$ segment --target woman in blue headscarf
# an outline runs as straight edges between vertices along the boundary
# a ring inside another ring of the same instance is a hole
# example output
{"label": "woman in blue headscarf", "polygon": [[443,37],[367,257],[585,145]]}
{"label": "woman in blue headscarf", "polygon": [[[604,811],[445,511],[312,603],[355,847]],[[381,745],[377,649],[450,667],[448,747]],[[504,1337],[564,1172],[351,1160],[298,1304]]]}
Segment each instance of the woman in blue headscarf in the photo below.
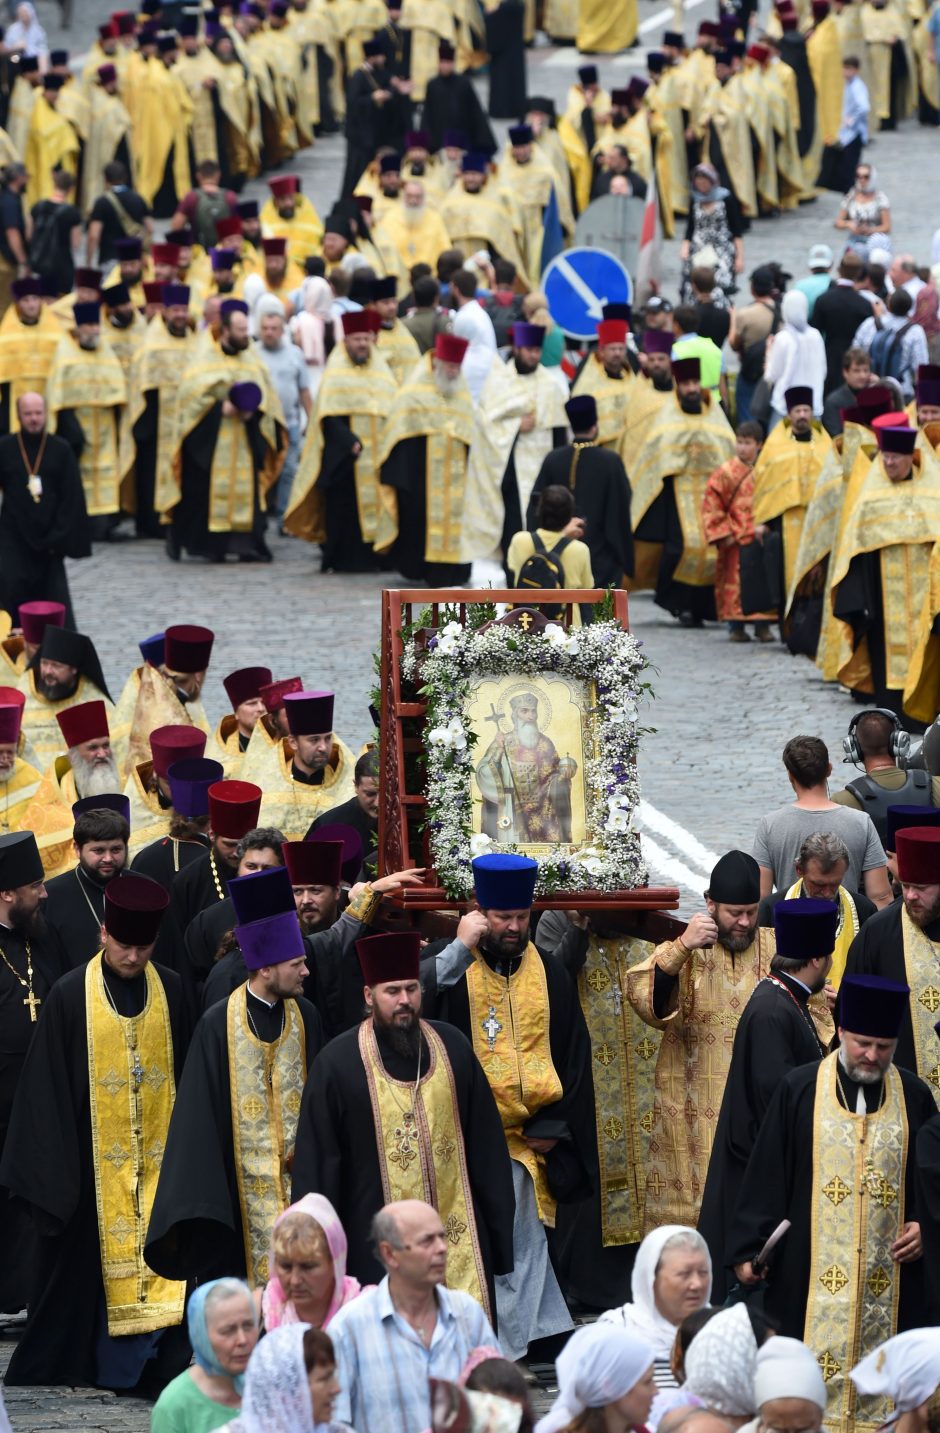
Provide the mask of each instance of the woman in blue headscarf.
{"label": "woman in blue headscarf", "polygon": [[154,1407],[151,1416],[151,1433],[208,1433],[229,1423],[237,1417],[240,1409],[245,1370],[258,1338],[258,1321],[255,1303],[248,1285],[236,1278],[223,1278],[201,1285],[191,1296],[187,1311],[188,1331],[196,1363],[166,1386]]}

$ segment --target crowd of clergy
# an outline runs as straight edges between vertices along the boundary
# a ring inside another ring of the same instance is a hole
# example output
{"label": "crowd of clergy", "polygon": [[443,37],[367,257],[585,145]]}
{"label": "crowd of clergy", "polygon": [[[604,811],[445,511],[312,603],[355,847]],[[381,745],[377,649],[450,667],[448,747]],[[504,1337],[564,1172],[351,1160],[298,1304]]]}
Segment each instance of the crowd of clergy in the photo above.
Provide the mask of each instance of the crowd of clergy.
{"label": "crowd of clergy", "polygon": [[528,1428],[540,1378],[560,1391],[542,1430],[670,1429],[704,1416],[712,1433],[742,1426],[873,1431],[895,1410],[923,1430],[940,1378],[940,994],[940,762],[929,738],[922,770],[909,769],[910,735],[893,712],[868,708],[851,721],[845,750],[863,773],[830,797],[828,751],[816,737],[794,736],[782,754],[796,801],[761,818],[751,853],[731,849],[713,867],[702,907],[687,922],[661,915],[660,940],[629,933],[620,910],[533,910],[538,863],[526,855],[487,853],[473,859],[474,900],[415,925],[399,894],[425,879],[420,867],[377,873],[382,767],[371,743],[356,755],[342,737],[333,694],[258,664],[223,675],[227,712],[212,728],[202,701],[212,670],[213,631],[179,624],[140,641],[140,660],[113,699],[91,637],[69,628],[64,603],[35,600],[0,644],[0,920],[0,1207],[7,1236],[0,1274],[0,1310],[27,1313],[7,1372],[7,1385],[97,1386],[154,1398],[153,1433],[231,1426],[254,1433],[312,1433],[316,1425],[421,1433],[463,1410],[470,1428]]}

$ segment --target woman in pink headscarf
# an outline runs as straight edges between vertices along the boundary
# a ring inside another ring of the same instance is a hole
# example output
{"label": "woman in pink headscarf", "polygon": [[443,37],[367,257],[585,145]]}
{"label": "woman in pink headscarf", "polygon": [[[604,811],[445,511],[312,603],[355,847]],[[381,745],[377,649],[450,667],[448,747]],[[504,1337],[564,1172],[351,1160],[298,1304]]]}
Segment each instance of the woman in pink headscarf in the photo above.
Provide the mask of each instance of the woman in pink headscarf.
{"label": "woman in pink headscarf", "polygon": [[265,1329],[269,1331],[288,1323],[303,1322],[315,1328],[326,1328],[338,1310],[362,1292],[359,1282],[346,1274],[347,1240],[339,1218],[331,1203],[321,1195],[309,1194],[280,1214],[274,1225],[269,1265],[270,1276],[262,1297],[262,1312]]}
{"label": "woman in pink headscarf", "polygon": [[291,320],[291,331],[306,360],[311,393],[316,394],[326,361],[341,334],[331,311],[334,295],[327,280],[317,275],[305,279],[301,290],[302,308]]}

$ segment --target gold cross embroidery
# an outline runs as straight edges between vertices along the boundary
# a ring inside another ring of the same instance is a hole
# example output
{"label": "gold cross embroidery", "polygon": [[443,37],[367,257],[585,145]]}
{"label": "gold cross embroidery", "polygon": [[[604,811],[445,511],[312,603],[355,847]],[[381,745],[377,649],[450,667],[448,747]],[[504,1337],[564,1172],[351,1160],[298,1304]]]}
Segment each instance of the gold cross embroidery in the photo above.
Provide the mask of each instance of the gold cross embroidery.
{"label": "gold cross embroidery", "polygon": [[920,1002],[931,1014],[936,1013],[940,1006],[940,989],[932,985],[924,989],[918,998]]}
{"label": "gold cross embroidery", "polygon": [[867,1282],[869,1289],[874,1297],[879,1298],[891,1287],[892,1279],[882,1266],[878,1266],[872,1273]]}
{"label": "gold cross embroidery", "polygon": [[624,1130],[623,1122],[618,1118],[612,1116],[606,1120],[603,1126],[604,1133],[609,1140],[617,1140],[622,1137]]}
{"label": "gold cross embroidery", "polygon": [[841,1372],[842,1366],[827,1349],[819,1361],[820,1367],[825,1382],[828,1383]]}
{"label": "gold cross embroidery", "polygon": [[647,1060],[651,1058],[656,1052],[658,1047],[656,1042],[652,1041],[647,1035],[642,1040],[634,1046],[637,1053],[642,1059]]}
{"label": "gold cross embroidery", "polygon": [[851,1194],[851,1189],[843,1182],[839,1176],[835,1176],[829,1183],[824,1186],[822,1191],[827,1198],[837,1207]]}
{"label": "gold cross embroidery", "polygon": [[606,1068],[610,1066],[614,1061],[616,1057],[615,1053],[608,1043],[604,1042],[595,1052],[595,1059]]}
{"label": "gold cross embroidery", "polygon": [[587,983],[595,993],[599,993],[607,989],[610,984],[610,977],[607,972],[599,968],[594,968],[587,977]]}
{"label": "gold cross embroidery", "polygon": [[848,1282],[848,1276],[838,1265],[832,1264],[823,1273],[819,1279],[823,1286],[830,1294],[835,1295],[843,1289]]}
{"label": "gold cross embroidery", "polygon": [[658,1172],[654,1171],[647,1179],[647,1189],[651,1192],[658,1198],[665,1192],[667,1185]]}

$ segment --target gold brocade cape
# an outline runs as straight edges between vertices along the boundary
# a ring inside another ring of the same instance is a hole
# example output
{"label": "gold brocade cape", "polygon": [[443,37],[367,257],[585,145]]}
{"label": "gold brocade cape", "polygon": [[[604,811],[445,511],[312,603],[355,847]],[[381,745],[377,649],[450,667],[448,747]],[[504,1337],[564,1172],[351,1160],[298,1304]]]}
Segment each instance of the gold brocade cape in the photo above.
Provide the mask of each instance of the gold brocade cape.
{"label": "gold brocade cape", "polygon": [[844,83],[842,68],[842,48],[837,21],[830,15],[815,25],[806,42],[807,56],[816,94],[818,127],[824,145],[829,146],[836,144],[841,123]]}
{"label": "gold brocade cape", "polygon": [[818,476],[831,448],[831,440],[818,423],[814,423],[810,442],[796,441],[787,419],[776,424],[761,450],[754,468],[753,517],[755,524],[768,523],[778,517],[782,519],[784,567],[784,592],[790,592],[807,508],[813,496]]}
{"label": "gold brocade cape", "polygon": [[663,206],[669,208],[671,214],[687,215],[689,206],[689,181],[683,117],[673,70],[663,72],[651,85],[646,97],[651,113],[655,115],[660,126],[668,132],[670,140],[670,161],[669,166],[670,188],[662,192],[660,199]]}
{"label": "gold brocade cape", "polygon": [[56,349],[62,336],[62,328],[47,306],[42,305],[37,323],[30,325],[22,323],[15,305],[11,304],[0,322],[0,384],[10,384],[9,420],[11,433],[19,430],[19,421],[16,405],[18,399],[26,392],[35,392],[45,396],[47,379]]}
{"label": "gold brocade cape", "polygon": [[684,414],[676,396],[667,394],[654,419],[644,431],[642,451],[636,453],[630,476],[632,489],[631,516],[634,531],[662,490],[666,477],[673,476],[673,492],[683,538],[683,553],[673,575],[675,581],[701,586],[713,585],[715,569],[715,553],[705,537],[702,508],[708,476],[735,454],[734,433],[720,408],[713,406],[709,395],[704,392],[702,414]]}
{"label": "gold brocade cape", "polygon": [[586,395],[594,397],[598,416],[598,446],[619,450],[627,412],[637,381],[627,364],[621,379],[610,379],[597,353],[588,356],[571,389],[572,397]]}
{"label": "gold brocade cape", "polygon": [[382,355],[373,347],[366,365],[358,366],[352,362],[343,343],[337,344],[329,355],[309,422],[283,525],[290,533],[311,542],[322,542],[325,536],[323,493],[316,491],[324,453],[322,422],[326,417],[346,417],[362,448],[355,460],[355,481],[358,516],[364,542],[374,542],[378,527],[380,510],[384,508],[387,519],[397,528],[397,504],[394,491],[379,484],[379,451],[383,420],[394,411],[398,390],[392,372]]}
{"label": "gold brocade cape", "polygon": [[196,336],[188,329],[184,338],[174,338],[167,329],[162,315],[156,315],[147,326],[146,338],[134,358],[128,385],[130,398],[130,425],[132,430],[145,411],[147,394],[151,389],[157,392],[157,431],[154,494],[155,511],[162,513],[178,500],[178,490],[173,470],[173,458],[176,446],[182,374],[191,356]]}
{"label": "gold brocade cape", "polygon": [[859,1361],[896,1333],[901,1269],[889,1253],[905,1222],[905,1173],[908,1154],[908,1123],[901,1079],[895,1067],[889,1067],[884,1080],[884,1102],[878,1111],[861,1116],[843,1108],[839,1098],[837,1051],[822,1060],[817,1072],[813,1124],[813,1165],[809,1215],[811,1232],[809,1290],[803,1339],[817,1356],[829,1394],[825,1425],[829,1433],[856,1433],[877,1428],[889,1415],[889,1400],[875,1397],[859,1398],[848,1373]]}
{"label": "gold brocade cape", "polygon": [[182,53],[178,56],[174,68],[175,75],[185,86],[193,108],[190,130],[190,136],[196,166],[206,161],[219,162],[218,148],[212,90],[206,86],[205,80],[218,81],[217,76],[222,67],[209,49],[202,47],[193,55]]}
{"label": "gold brocade cape", "polygon": [[184,83],[157,57],[142,62],[141,78],[126,92],[135,96],[132,115],[137,167],[137,190],[150,206],[162,184],[167,163],[172,153],[172,167],[176,195],[185,195],[192,188],[188,144],[189,129],[193,113],[192,102]]}
{"label": "gold brocade cape", "polygon": [[172,808],[163,808],[155,791],[150,789],[153,776],[153,762],[149,760],[133,766],[126,780],[123,794],[129,799],[131,833],[128,843],[129,860],[148,844],[167,836],[169,823],[173,815]]}
{"label": "gold brocade cape", "polygon": [[55,352],[46,387],[46,399],[50,422],[66,409],[74,413],[85,439],[79,462],[88,513],[91,517],[117,513],[122,507],[121,486],[133,466],[133,444],[127,416],[127,385],[121,365],[111,346],[106,331],[102,331],[97,349],[90,351],[83,350],[71,334],[63,335]]}
{"label": "gold brocade cape", "polygon": [[634,44],[638,31],[638,8],[634,0],[622,5],[610,5],[601,0],[582,0],[578,7],[577,47],[583,53],[614,53],[625,50]]}
{"label": "gold brocade cape", "polygon": [[403,0],[399,25],[412,33],[410,75],[413,85],[412,97],[416,103],[424,102],[428,81],[438,73],[438,50],[441,40],[455,45],[456,35],[454,19],[454,7],[445,0]]}
{"label": "gold brocade cape", "polygon": [[743,105],[753,138],[759,150],[755,158],[755,181],[757,198],[761,207],[775,209],[780,206],[776,152],[776,141],[771,111],[764,89],[764,76],[761,66],[751,59],[745,59],[744,68],[739,74]]}
{"label": "gold brocade cape", "polygon": [[237,719],[233,713],[229,713],[220,719],[207,750],[211,748],[215,759],[222,763],[226,779],[238,776],[243,754],[240,743]]}
{"label": "gold brocade cape", "polygon": [[267,1282],[271,1233],[275,1220],[289,1205],[290,1173],[303,1090],[307,1075],[306,1036],[297,1000],[283,1000],[284,1023],[281,1035],[271,1043],[261,1041],[249,1027],[246,984],[241,986],[228,998],[226,1022],[234,1157],[249,1283],[260,1288]]}
{"label": "gold brocade cape", "polygon": [[497,976],[477,951],[466,973],[472,1044],[497,1103],[511,1158],[522,1164],[533,1181],[539,1220],[554,1228],[556,1204],[548,1183],[545,1157],[531,1149],[523,1137],[524,1126],[538,1111],[559,1101],[564,1091],[552,1061],[549,1026],[549,999],[544,964],[535,946],[529,942],[515,972],[508,977]]}
{"label": "gold brocade cape", "polygon": [[292,754],[286,737],[272,744],[251,743],[243,756],[239,778],[259,785],[264,791],[258,825],[276,827],[290,840],[302,840],[316,816],[354,796],[353,775],[356,762],[351,751],[335,734],[330,760],[323,772],[323,782],[315,785],[296,781],[291,777]]}
{"label": "gold brocade cape", "polygon": [[406,382],[422,356],[416,341],[400,319],[395,319],[392,329],[381,328],[376,337],[376,347],[388,365],[399,388]]}
{"label": "gold brocade cape", "polygon": [[913,922],[902,903],[901,923],[906,979],[910,989],[910,1008],[916,1059],[916,1071],[929,1086],[936,1102],[940,1105],[940,1074],[935,1027],[940,1006],[940,948]]}
{"label": "gold brocade cape", "polygon": [[[848,951],[859,930],[859,918],[856,905],[844,887],[840,886],[838,890],[839,902],[839,915],[832,964],[827,981],[837,990],[844,975]],[[785,899],[795,899],[801,896],[803,888],[803,882],[801,877],[787,890]]]}
{"label": "gold brocade cape", "polygon": [[[885,651],[885,685],[903,692],[916,648],[919,618],[929,590],[928,566],[933,542],[940,531],[940,460],[922,448],[916,454],[911,479],[897,485],[888,479],[880,456],[874,458],[859,485],[846,524],[833,555],[830,570],[831,601],[834,608],[838,588],[856,555],[879,552]],[[848,686],[871,690],[871,668],[867,638],[863,637],[856,648],[850,624],[839,621],[838,678]]]}
{"label": "gold brocade cape", "polygon": [[76,178],[78,173],[80,145],[78,133],[69,121],[47,102],[41,91],[36,97],[31,114],[23,159],[29,173],[24,198],[27,209],[44,199],[48,199],[53,191],[52,173],[55,168],[62,167]]}
{"label": "gold brocade cape", "polygon": [[[172,463],[174,491],[167,507],[159,510],[165,519],[181,498],[184,440],[217,403],[225,401],[233,384],[250,381],[261,387],[260,429],[267,448],[258,478],[258,499],[263,510],[266,492],[275,484],[286,455],[286,440],[282,408],[267,367],[251,349],[229,356],[216,345],[194,350],[181,381],[178,408],[177,444]],[[220,418],[210,471],[208,529],[210,533],[250,532],[254,523],[255,486],[254,461],[244,421],[238,414]]]}
{"label": "gold brocade cape", "polygon": [[[758,927],[753,944],[733,957],[720,945],[687,952],[678,941],[666,942],[626,972],[626,996],[643,1023],[663,1033],[655,1071],[655,1094],[645,1190],[644,1234],[667,1223],[696,1226],[738,1021],[758,982],[768,973],[775,950],[774,931]],[[652,999],[656,968],[679,977],[675,1008],[664,1017],[656,1015]],[[809,1010],[824,1045],[830,1042],[835,1028],[823,998],[813,996]]]}
{"label": "gold brocade cape", "polygon": [[[552,448],[554,428],[567,428],[563,394],[546,369],[540,366],[531,374],[519,374],[511,357],[507,363],[495,362],[479,395],[468,465],[461,561],[489,557],[498,551],[505,516],[501,484],[512,454],[523,520],[543,459]],[[518,429],[523,417],[534,412],[536,425],[525,434]]]}
{"label": "gold brocade cape", "polygon": [[[872,431],[861,425],[850,423],[843,428],[842,440],[841,478],[837,479],[835,471],[826,462],[817,480],[817,487],[804,524],[804,544],[797,556],[794,584],[799,581],[810,555],[818,554],[817,560],[828,559],[825,592],[829,590],[833,559],[854,507],[859,489],[878,450]],[[824,600],[821,633],[815,662],[826,680],[836,680],[841,659],[842,630],[828,602]],[[836,452],[834,443],[830,456]]]}
{"label": "gold brocade cape", "polygon": [[75,819],[72,812],[72,804],[78,799],[68,757],[64,755],[58,757],[42,776],[40,784],[30,800],[24,815],[23,828],[34,831],[46,879],[50,879],[75,865],[72,835]]}
{"label": "gold brocade cape", "polygon": [[[41,773],[27,761],[17,755],[9,779],[0,782],[0,834],[31,828],[25,820],[25,814],[31,801],[39,792],[42,780]],[[40,855],[43,848],[40,843]]]}
{"label": "gold brocade cape", "polygon": [[462,248],[465,253],[472,253],[483,247],[493,246],[501,257],[514,264],[520,277],[524,277],[526,271],[513,218],[521,220],[521,215],[506,203],[506,198],[491,179],[477,194],[468,194],[458,182],[447,193],[441,205],[441,217],[454,244]]}
{"label": "gold brocade cape", "polygon": [[[439,391],[433,379],[431,354],[425,354],[400,391],[382,431],[378,459],[379,467],[386,463],[396,445],[411,438],[422,437],[426,440],[425,482],[426,502],[425,561],[438,563],[458,563],[460,556],[467,462],[474,426],[474,409],[469,390],[463,382],[454,394],[446,396]],[[380,515],[375,545],[377,551],[385,551],[391,546],[398,532],[397,520],[393,526],[384,508]]]}
{"label": "gold brocade cape", "polygon": [[112,747],[119,746],[118,762],[122,755],[121,742],[126,743],[127,734],[116,719],[114,704],[86,677],[79,675],[75,692],[69,697],[57,702],[50,702],[36,691],[35,681],[37,668],[26,668],[16,685],[26,694],[22,726],[34,752],[37,765],[44,771],[62,751],[63,741],[61,730],[56,719],[58,713],[83,702],[101,699],[105,704],[111,735]]}
{"label": "gold brocade cape", "polygon": [[707,110],[710,120],[710,130],[717,136],[735,195],[745,216],[752,218],[757,216],[758,204],[755,174],[747,109],[749,98],[742,85],[742,76],[734,73],[723,86],[715,81],[708,94]]}
{"label": "gold brocade cape", "polygon": [[366,1077],[372,1111],[384,1203],[413,1198],[429,1204],[440,1212],[448,1242],[447,1285],[470,1294],[491,1317],[485,1269],[479,1242],[454,1078],[443,1039],[425,1020],[419,1024],[430,1055],[429,1068],[416,1084],[392,1079],[382,1063],[371,1018],[359,1026],[358,1046]]}
{"label": "gold brocade cape", "polygon": [[940,708],[940,636],[933,631],[935,617],[940,611],[940,542],[935,542],[928,561],[927,591],[921,606],[915,637],[915,644],[904,689],[903,709],[906,714],[927,724],[931,724]]}
{"label": "gold brocade cape", "polygon": [[144,1262],[143,1249],[176,1093],[172,1035],[166,993],[153,965],[146,966],[147,997],[143,1011],[136,1017],[119,1017],[108,999],[100,954],[86,965],[85,990],[91,1129],[101,1269],[107,1304],[108,1332],[111,1337],[151,1332],[182,1322],[186,1284],[157,1277]]}
{"label": "gold brocade cape", "polygon": [[[141,313],[137,312],[131,324],[126,329],[119,329],[109,322],[104,325],[106,335],[112,349],[120,364],[125,380],[129,380],[133,363],[147,337],[148,326]],[[125,495],[129,502],[133,500],[133,491],[128,491]],[[128,391],[130,398],[130,387]]]}
{"label": "gold brocade cape", "polygon": [[539,280],[542,244],[544,227],[543,214],[555,185],[554,171],[549,161],[537,147],[533,146],[531,161],[521,166],[513,157],[508,143],[497,165],[495,185],[507,195],[507,201],[519,210],[522,226],[520,239],[528,287],[535,287]]}
{"label": "gold brocade cape", "polygon": [[420,222],[414,225],[407,222],[405,216],[408,212],[403,205],[390,206],[374,230],[374,241],[378,246],[386,245],[393,249],[408,272],[414,265],[423,262],[435,267],[438,254],[451,247],[451,241],[439,213],[429,205],[426,206]]}
{"label": "gold brocade cape", "polygon": [[[122,140],[126,140],[128,154],[132,158],[131,116],[119,96],[110,94],[96,84],[90,92],[89,129],[82,158],[81,205],[84,214],[89,213],[100,190],[100,178],[106,165],[114,160]],[[132,172],[128,182],[133,188],[135,176]]]}
{"label": "gold brocade cape", "polygon": [[267,199],[260,212],[263,237],[286,237],[288,258],[303,267],[305,256],[319,252],[323,235],[323,224],[314,206],[306,196],[298,194],[296,200],[294,216],[289,219],[281,217],[272,199]]}
{"label": "gold brocade cape", "polygon": [[653,1123],[654,1079],[661,1035],[644,1024],[625,997],[628,968],[651,955],[650,943],[631,938],[591,936],[578,981],[580,1002],[590,1036],[600,1179],[601,1240],[605,1247],[639,1242],[642,1238],[649,1141]]}
{"label": "gold brocade cape", "polygon": [[111,726],[112,738],[116,727],[126,734],[126,752],[124,756],[124,768],[128,773],[135,765],[151,760],[150,733],[163,725],[193,725],[209,735],[211,731],[201,699],[185,703],[181,702],[175,691],[172,680],[148,664],[132,670],[121,694]]}

